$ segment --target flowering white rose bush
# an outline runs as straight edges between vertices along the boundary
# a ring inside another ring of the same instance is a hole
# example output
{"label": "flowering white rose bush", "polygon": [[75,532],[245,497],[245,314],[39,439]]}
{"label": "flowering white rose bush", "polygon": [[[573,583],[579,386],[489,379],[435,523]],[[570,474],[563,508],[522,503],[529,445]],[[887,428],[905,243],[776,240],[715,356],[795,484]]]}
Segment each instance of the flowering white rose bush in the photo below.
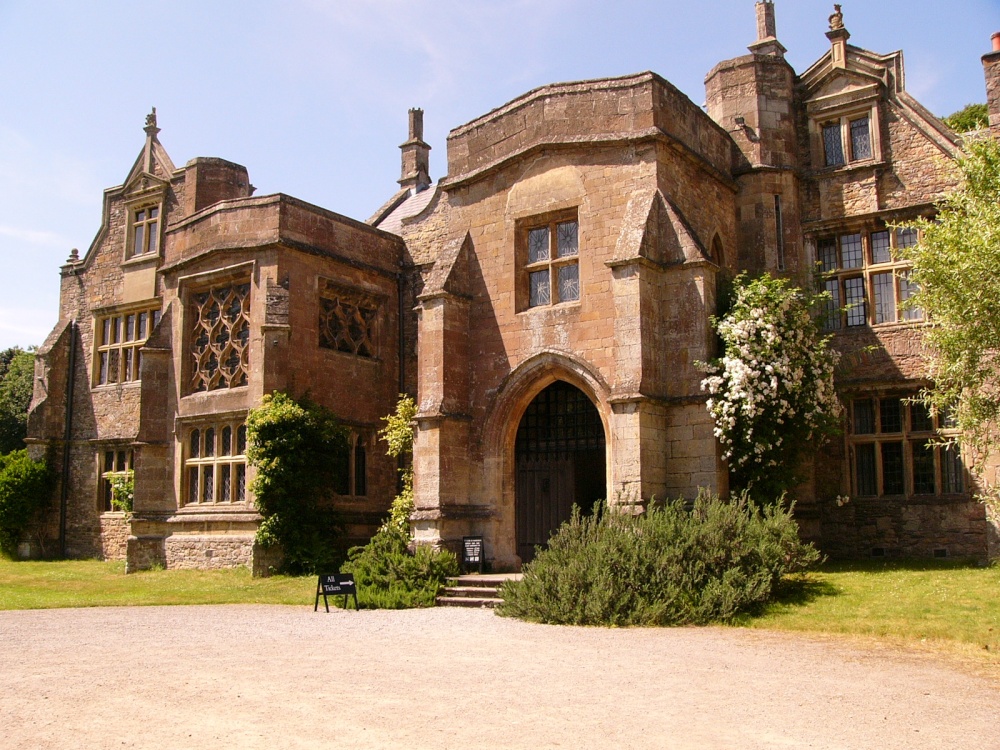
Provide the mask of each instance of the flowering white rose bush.
{"label": "flowering white rose bush", "polygon": [[784,280],[765,276],[751,280],[743,273],[734,280],[732,310],[712,322],[724,345],[724,356],[704,366],[708,375],[700,386],[710,395],[706,405],[716,423],[715,431],[730,469],[731,487],[736,491],[745,491],[758,502],[775,503],[795,482],[796,470],[804,456],[816,448],[823,437],[836,430],[841,407],[834,391],[833,374],[838,355],[830,346],[830,336],[824,336],[810,311],[823,295],[807,295]]}

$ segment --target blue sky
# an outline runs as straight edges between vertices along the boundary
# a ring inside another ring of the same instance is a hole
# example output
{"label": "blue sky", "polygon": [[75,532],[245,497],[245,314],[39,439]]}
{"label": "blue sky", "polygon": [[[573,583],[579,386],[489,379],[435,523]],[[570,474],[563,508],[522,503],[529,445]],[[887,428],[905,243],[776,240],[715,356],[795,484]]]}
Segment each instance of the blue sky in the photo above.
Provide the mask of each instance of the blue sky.
{"label": "blue sky", "polygon": [[[157,107],[161,141],[178,167],[195,156],[218,156],[246,165],[259,194],[284,192],[358,219],[365,219],[397,188],[400,143],[405,140],[407,108],[425,109],[425,138],[431,145],[431,177],[443,176],[447,131],[544,83],[657,71],[699,104],[704,100],[703,77],[717,61],[744,54],[755,37],[754,0],[720,0],[700,3],[663,0],[174,0],[65,2],[58,0],[0,0],[0,347],[39,345],[58,319],[58,268],[74,246],[85,252],[99,227],[103,189],[121,184],[142,145],[144,117],[153,105]],[[989,50],[991,32],[1000,30],[1000,0],[845,0],[842,4],[852,44],[883,53],[904,49],[907,90],[936,114],[945,115],[985,96],[980,56]],[[799,73],[829,48],[824,33],[833,4],[816,0],[776,0],[778,36]]]}

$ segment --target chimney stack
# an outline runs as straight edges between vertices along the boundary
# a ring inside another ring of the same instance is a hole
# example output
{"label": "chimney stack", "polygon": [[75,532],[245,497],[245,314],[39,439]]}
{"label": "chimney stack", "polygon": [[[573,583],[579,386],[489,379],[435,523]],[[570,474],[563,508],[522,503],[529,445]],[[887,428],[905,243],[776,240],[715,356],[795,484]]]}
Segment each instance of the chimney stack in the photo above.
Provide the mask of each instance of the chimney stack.
{"label": "chimney stack", "polygon": [[773,0],[758,0],[755,6],[757,23],[757,40],[747,48],[755,55],[783,57],[786,50],[776,38],[776,31],[775,10]]}
{"label": "chimney stack", "polygon": [[991,35],[992,51],[982,56],[984,71],[990,127],[995,133],[1000,131],[1000,31]]}
{"label": "chimney stack", "polygon": [[431,147],[423,141],[423,110],[418,108],[410,108],[409,113],[409,123],[408,140],[400,146],[402,152],[401,161],[401,177],[398,183],[404,188],[409,189],[416,193],[426,189],[431,183],[429,175],[429,152]]}

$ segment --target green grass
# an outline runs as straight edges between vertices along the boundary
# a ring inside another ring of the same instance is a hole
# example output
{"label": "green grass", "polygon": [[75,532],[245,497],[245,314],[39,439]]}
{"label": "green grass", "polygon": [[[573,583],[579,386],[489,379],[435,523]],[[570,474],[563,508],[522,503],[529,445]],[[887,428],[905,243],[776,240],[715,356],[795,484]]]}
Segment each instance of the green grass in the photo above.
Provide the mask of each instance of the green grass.
{"label": "green grass", "polygon": [[980,567],[953,561],[874,562],[829,564],[791,584],[777,601],[767,606],[761,616],[741,618],[737,624],[753,628],[828,633],[885,639],[898,643],[974,653],[991,661],[1000,661],[1000,566]]}
{"label": "green grass", "polygon": [[[982,568],[956,562],[931,561],[900,563],[832,563],[791,583],[778,601],[767,606],[760,615],[743,617],[736,623],[745,627],[877,638],[906,646],[916,646],[973,656],[1000,666],[1000,566]],[[124,564],[92,561],[14,562],[0,558],[0,609],[22,609],[97,606],[218,604],[238,603],[312,605],[316,578],[279,576],[255,580],[246,569],[209,571],[161,570],[124,575]]]}
{"label": "green grass", "polygon": [[254,579],[248,569],[206,571],[184,570],[156,570],[124,575],[124,562],[75,561],[45,562],[14,562],[0,558],[0,609],[29,609],[65,607],[218,604],[289,604],[310,605],[314,602],[316,578],[278,576]]}

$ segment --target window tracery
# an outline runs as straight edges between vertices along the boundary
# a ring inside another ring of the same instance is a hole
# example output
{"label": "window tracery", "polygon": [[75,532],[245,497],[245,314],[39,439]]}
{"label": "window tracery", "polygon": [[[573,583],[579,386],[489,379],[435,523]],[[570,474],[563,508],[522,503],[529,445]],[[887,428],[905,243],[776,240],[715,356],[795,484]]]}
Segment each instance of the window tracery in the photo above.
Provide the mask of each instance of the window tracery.
{"label": "window tracery", "polygon": [[247,384],[250,329],[249,317],[250,282],[216,287],[193,295],[191,337],[193,362],[191,388],[194,392],[206,391],[243,386]]}

